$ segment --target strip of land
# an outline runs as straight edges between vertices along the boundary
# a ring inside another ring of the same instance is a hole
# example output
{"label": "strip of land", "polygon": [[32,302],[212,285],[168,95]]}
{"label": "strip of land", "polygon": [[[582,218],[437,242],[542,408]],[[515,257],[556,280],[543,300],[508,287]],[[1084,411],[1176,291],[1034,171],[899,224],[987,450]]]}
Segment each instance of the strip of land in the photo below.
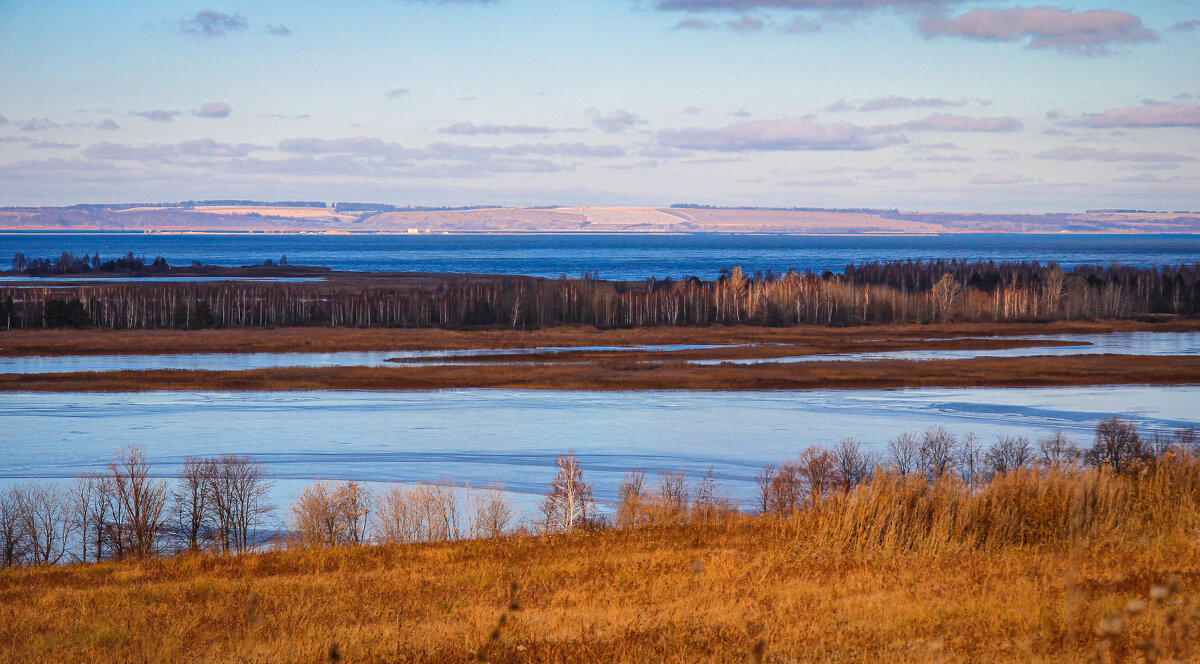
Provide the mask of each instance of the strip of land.
{"label": "strip of land", "polygon": [[234,371],[151,370],[0,375],[0,391],[101,392],[131,392],[159,390],[281,391],[302,390],[425,390],[471,388],[620,391],[633,390],[773,390],[869,388],[1086,386],[1144,384],[1163,385],[1200,384],[1200,357],[1109,355],[1083,355],[924,361],[837,361],[782,364],[777,363],[698,365],[680,361],[644,362],[618,359],[602,362],[457,365],[394,367],[278,368]]}
{"label": "strip of land", "polygon": [[[666,326],[603,330],[591,327],[567,326],[533,330],[471,330],[321,327],[202,329],[198,330],[16,329],[0,333],[0,357],[131,354],[133,355],[216,353],[383,351],[497,349],[552,347],[729,344],[763,344],[753,352],[765,357],[809,353],[869,352],[922,349],[1011,348],[1054,343],[999,339],[1010,336],[1152,331],[1169,332],[1200,332],[1200,319],[1167,318],[1154,322],[1127,320],[1081,321],[1042,323],[987,323],[845,327],[809,326],[779,327],[745,326],[674,327]],[[781,345],[778,351],[767,350],[768,343]],[[736,353],[728,357],[749,357]]]}

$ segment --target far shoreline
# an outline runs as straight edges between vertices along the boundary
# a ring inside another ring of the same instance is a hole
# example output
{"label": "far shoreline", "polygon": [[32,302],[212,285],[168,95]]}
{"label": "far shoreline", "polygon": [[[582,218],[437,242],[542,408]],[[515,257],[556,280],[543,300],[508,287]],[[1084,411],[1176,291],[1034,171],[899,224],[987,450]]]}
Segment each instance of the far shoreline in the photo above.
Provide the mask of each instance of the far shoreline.
{"label": "far shoreline", "polygon": [[314,236],[337,237],[342,236],[359,237],[382,236],[424,237],[483,236],[641,236],[664,237],[721,236],[735,237],[746,236],[775,237],[890,237],[909,238],[972,235],[1017,236],[1046,236],[1050,237],[1071,236],[1087,237],[1092,236],[1200,237],[1200,232],[1096,231],[1006,231],[984,230],[953,230],[914,233],[879,231],[862,232],[816,233],[773,231],[756,232],[752,231],[614,231],[520,230],[484,231],[459,230],[412,233],[401,231],[320,231],[292,229],[238,230],[100,230],[0,229],[0,236],[101,236],[105,235],[126,236]]}

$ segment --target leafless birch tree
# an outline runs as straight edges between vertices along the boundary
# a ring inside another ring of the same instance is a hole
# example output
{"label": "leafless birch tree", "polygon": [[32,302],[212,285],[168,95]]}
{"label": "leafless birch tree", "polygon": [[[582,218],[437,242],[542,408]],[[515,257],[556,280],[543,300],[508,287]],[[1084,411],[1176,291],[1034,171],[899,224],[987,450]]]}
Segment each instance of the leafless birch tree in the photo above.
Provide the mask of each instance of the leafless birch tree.
{"label": "leafless birch tree", "polygon": [[558,470],[544,499],[541,507],[548,530],[564,532],[568,533],[586,524],[594,508],[591,484],[584,482],[581,468],[573,453],[558,456],[556,463]]}

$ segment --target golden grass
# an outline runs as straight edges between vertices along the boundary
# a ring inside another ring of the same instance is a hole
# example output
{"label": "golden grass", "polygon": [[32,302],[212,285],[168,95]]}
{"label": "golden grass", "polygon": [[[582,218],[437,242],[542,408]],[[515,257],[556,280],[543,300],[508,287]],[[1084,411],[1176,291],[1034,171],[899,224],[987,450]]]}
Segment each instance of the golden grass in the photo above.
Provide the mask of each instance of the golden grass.
{"label": "golden grass", "polygon": [[302,368],[277,368],[235,371],[155,370],[59,373],[55,374],[0,374],[0,391],[84,391],[129,392],[153,390],[215,390],[274,391],[346,389],[380,390],[421,390],[470,388],[619,391],[624,390],[748,390],[1016,386],[1074,386],[1140,384],[1172,385],[1200,383],[1200,357],[1101,355],[981,358],[967,360],[776,363],[700,365],[668,360],[653,362],[624,359],[622,354],[605,361],[519,365],[494,363],[474,365]]}
{"label": "golden grass", "polygon": [[499,662],[718,662],[761,661],[1058,662],[1200,660],[1200,537],[1200,462],[1189,459],[1121,478],[1102,471],[1015,475],[974,494],[950,482],[930,486],[881,477],[864,490],[788,519],[739,516],[717,523],[441,544],[276,552],[235,557],[198,557],[0,572],[0,651],[11,661],[329,662],[331,653],[348,662],[458,662],[481,658]]}

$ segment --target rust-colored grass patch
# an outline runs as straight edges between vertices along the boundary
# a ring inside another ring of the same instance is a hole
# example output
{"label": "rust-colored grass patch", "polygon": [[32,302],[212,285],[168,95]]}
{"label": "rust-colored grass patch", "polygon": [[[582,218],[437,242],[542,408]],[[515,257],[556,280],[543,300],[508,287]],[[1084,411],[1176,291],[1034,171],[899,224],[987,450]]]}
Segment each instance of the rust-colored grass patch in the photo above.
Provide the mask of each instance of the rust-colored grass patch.
{"label": "rust-colored grass patch", "polygon": [[[471,330],[317,327],[207,329],[203,330],[11,330],[0,333],[0,356],[54,355],[288,352],[438,350],[480,348],[532,348],[542,346],[621,346],[675,344],[783,344],[796,347],[786,351],[833,352],[896,350],[930,347],[930,338],[1013,336],[1017,335],[1151,331],[1200,331],[1200,320],[1172,319],[1153,323],[1121,320],[1042,323],[972,323],[954,324],[865,326],[842,328],[807,326],[776,328],[753,326],[665,327],[604,330],[588,327],[559,327],[540,330]],[[1011,341],[977,339],[938,343],[940,348],[982,348],[1013,347]]]}
{"label": "rust-colored grass patch", "polygon": [[157,390],[260,390],[269,391],[347,389],[372,390],[424,390],[466,388],[565,390],[750,390],[1018,386],[1074,386],[1140,384],[1170,385],[1200,383],[1200,357],[1105,355],[1082,355],[925,361],[815,362],[786,364],[700,365],[677,361],[644,362],[616,357],[607,361],[577,363],[509,364],[374,367],[280,368],[233,371],[159,370],[0,375],[0,391],[86,391],[123,392]]}

